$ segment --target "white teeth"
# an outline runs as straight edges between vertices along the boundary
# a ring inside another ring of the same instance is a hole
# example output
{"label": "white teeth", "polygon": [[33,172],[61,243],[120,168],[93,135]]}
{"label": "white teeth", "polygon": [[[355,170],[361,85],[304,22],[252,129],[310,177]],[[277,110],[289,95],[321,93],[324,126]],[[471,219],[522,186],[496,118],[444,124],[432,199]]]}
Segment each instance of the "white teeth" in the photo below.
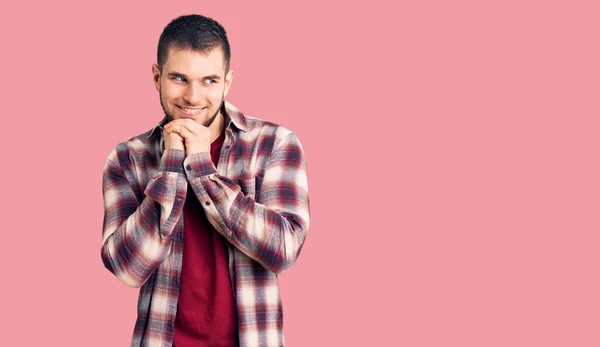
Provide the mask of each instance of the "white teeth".
{"label": "white teeth", "polygon": [[197,114],[202,110],[200,109],[190,109],[182,107],[181,106],[182,110],[183,110],[188,113],[193,114]]}

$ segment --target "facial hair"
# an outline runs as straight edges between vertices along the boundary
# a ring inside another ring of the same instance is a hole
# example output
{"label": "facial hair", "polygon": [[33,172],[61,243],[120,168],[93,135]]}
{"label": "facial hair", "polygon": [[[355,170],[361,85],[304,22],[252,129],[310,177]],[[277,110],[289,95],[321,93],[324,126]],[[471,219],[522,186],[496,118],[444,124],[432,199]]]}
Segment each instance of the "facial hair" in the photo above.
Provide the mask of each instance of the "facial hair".
{"label": "facial hair", "polygon": [[[222,105],[223,105],[224,94],[223,93],[221,104],[219,108],[217,110],[212,116],[208,117],[202,125],[208,128],[214,121],[219,113]],[[174,118],[168,111],[167,111],[163,102],[162,93],[160,90],[159,95],[160,103],[164,113],[168,121],[169,122],[175,119]]]}

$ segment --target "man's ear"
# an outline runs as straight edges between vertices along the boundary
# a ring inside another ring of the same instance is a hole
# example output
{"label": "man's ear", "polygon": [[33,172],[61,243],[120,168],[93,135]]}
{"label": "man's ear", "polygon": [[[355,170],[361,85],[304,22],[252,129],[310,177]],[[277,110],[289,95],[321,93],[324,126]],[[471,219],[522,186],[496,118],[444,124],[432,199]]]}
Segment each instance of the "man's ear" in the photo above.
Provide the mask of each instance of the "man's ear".
{"label": "man's ear", "polygon": [[153,64],[152,66],[153,80],[157,91],[160,92],[160,79],[161,73],[159,68],[157,64]]}
{"label": "man's ear", "polygon": [[224,96],[226,96],[227,95],[232,83],[234,75],[234,71],[230,69],[226,75],[225,78],[225,85]]}

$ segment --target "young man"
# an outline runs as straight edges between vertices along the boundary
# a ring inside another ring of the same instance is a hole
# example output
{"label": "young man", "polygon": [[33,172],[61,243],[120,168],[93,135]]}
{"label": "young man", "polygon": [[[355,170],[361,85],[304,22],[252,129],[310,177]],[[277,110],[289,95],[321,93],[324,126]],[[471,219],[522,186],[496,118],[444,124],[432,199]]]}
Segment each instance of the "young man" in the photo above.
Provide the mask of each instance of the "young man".
{"label": "young man", "polygon": [[284,346],[282,306],[276,277],[295,262],[304,243],[310,220],[306,167],[302,146],[294,133],[284,127],[247,116],[224,100],[233,81],[233,71],[229,69],[230,49],[224,28],[212,19],[197,15],[186,15],[173,20],[164,30],[159,40],[157,64],[152,67],[155,84],[165,116],[156,127],[117,146],[108,156],[103,174],[104,214],[101,256],[105,267],[127,286],[139,287],[138,314],[131,346]]}

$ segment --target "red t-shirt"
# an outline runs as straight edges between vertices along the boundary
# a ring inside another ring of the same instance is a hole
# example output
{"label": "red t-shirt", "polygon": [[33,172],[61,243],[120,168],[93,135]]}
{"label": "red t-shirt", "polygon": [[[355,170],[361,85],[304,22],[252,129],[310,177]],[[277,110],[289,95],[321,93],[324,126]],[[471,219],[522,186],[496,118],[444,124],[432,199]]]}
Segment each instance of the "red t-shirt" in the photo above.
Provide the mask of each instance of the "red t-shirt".
{"label": "red t-shirt", "polygon": [[[237,316],[235,301],[229,275],[228,262],[228,251],[226,241],[211,225],[191,186],[188,186],[186,201],[184,207],[184,228],[183,232],[184,240],[183,255],[178,304],[175,321],[173,346],[180,347],[197,347],[201,346],[222,347],[238,346]],[[221,148],[225,137],[224,133],[211,144],[211,158],[216,167],[219,158]]]}

